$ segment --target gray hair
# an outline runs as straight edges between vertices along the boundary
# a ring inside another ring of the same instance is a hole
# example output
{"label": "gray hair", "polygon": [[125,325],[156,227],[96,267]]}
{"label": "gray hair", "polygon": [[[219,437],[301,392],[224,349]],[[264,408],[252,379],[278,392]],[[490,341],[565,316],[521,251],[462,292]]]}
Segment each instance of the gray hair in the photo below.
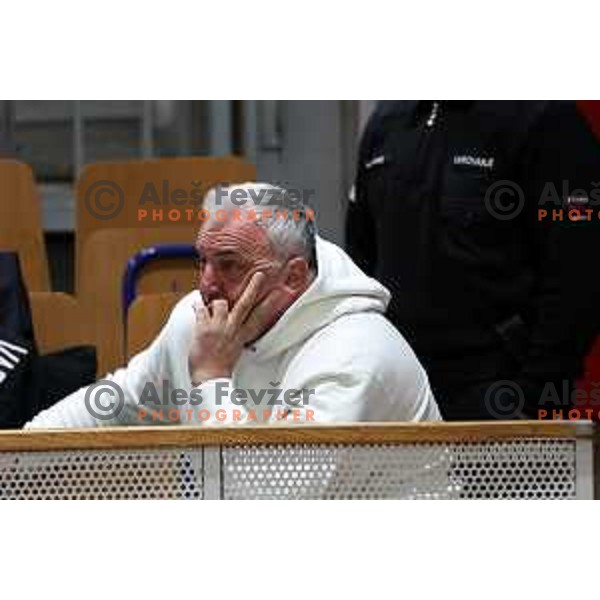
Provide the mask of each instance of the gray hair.
{"label": "gray hair", "polygon": [[317,229],[313,210],[299,199],[299,191],[285,188],[267,183],[248,183],[216,186],[208,191],[205,197],[203,207],[210,215],[207,224],[214,222],[217,211],[225,211],[229,216],[234,210],[246,215],[252,211],[256,214],[256,224],[264,228],[275,253],[280,259],[285,260],[293,256],[300,256],[305,258],[312,272],[317,274],[316,241]]}

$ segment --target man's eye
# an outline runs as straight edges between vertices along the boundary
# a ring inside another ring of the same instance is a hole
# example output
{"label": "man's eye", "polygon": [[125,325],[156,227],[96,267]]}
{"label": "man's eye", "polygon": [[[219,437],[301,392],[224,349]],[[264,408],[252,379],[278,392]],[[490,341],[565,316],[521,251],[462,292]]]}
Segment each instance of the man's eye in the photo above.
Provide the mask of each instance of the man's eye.
{"label": "man's eye", "polygon": [[238,261],[237,261],[233,259],[225,259],[221,261],[220,260],[219,267],[222,271],[229,272],[238,269],[239,267]]}

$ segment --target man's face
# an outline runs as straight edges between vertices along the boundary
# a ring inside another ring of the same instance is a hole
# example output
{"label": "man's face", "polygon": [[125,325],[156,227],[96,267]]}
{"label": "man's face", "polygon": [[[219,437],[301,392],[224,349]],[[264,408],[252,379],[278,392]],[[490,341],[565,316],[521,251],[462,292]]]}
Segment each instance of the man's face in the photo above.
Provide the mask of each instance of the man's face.
{"label": "man's face", "polygon": [[200,269],[198,286],[207,307],[215,299],[227,299],[230,311],[248,284],[253,274],[259,271],[267,275],[258,299],[262,298],[277,286],[281,263],[275,256],[264,229],[252,222],[243,222],[231,220],[222,223],[208,224],[199,233],[196,246],[200,259]]}

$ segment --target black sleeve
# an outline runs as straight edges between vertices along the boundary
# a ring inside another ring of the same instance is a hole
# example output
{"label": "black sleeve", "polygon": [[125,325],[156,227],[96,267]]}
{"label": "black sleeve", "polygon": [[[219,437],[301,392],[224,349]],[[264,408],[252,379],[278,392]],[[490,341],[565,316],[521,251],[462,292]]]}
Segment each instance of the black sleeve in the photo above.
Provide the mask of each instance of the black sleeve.
{"label": "black sleeve", "polygon": [[31,382],[32,360],[36,353],[33,328],[28,295],[22,278],[19,260],[15,252],[0,252],[0,429],[19,428],[25,423],[25,409],[33,388]]}
{"label": "black sleeve", "polygon": [[365,171],[364,166],[371,150],[372,133],[376,129],[378,121],[376,113],[370,119],[360,140],[356,172],[355,183],[349,197],[346,219],[346,248],[349,254],[361,269],[370,275],[374,274],[377,259],[376,252],[376,244],[375,225],[372,214],[365,179]]}
{"label": "black sleeve", "polygon": [[[600,220],[598,216],[600,196],[600,144],[577,109],[575,102],[548,102],[531,130],[521,163],[520,181],[525,197],[524,217],[527,234],[531,242],[531,256],[536,276],[529,317],[530,331],[528,346],[520,383],[525,393],[527,416],[537,418],[539,408],[569,408],[550,404],[540,404],[540,398],[548,398],[549,386],[554,386],[562,401],[566,401],[563,392],[565,380],[571,385],[581,372],[585,355],[599,331],[600,281],[593,263],[600,254]],[[586,208],[593,211],[585,220],[571,221],[568,216],[569,197],[584,196],[589,199]],[[539,210],[547,210],[547,216],[540,214]]]}

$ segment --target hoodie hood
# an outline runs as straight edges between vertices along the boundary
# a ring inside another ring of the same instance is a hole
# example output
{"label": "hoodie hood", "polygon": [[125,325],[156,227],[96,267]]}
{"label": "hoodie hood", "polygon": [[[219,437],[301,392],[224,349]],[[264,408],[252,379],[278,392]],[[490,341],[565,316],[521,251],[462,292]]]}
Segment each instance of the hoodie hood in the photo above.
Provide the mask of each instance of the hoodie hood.
{"label": "hoodie hood", "polygon": [[376,280],[366,275],[341,248],[317,236],[316,242],[318,275],[303,295],[293,303],[272,328],[253,344],[253,348],[265,359],[285,351],[309,337],[318,330],[344,315],[365,312],[375,312],[384,313],[390,300],[390,292]]}

